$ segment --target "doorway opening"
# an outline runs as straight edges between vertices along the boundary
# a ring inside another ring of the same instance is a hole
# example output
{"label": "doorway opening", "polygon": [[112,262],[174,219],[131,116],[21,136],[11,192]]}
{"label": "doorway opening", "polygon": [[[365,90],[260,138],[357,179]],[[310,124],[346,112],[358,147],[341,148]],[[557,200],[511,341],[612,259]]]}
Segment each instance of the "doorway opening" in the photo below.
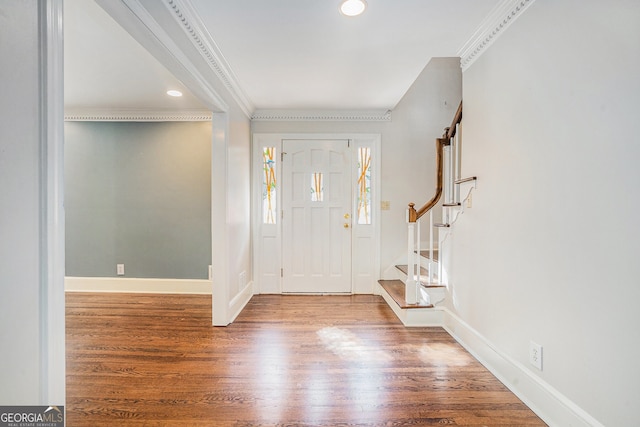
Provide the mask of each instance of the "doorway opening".
{"label": "doorway opening", "polygon": [[358,293],[371,294],[379,274],[379,157],[380,135],[356,134],[253,134],[253,199],[254,245],[253,256],[255,293],[302,293],[309,294]]}

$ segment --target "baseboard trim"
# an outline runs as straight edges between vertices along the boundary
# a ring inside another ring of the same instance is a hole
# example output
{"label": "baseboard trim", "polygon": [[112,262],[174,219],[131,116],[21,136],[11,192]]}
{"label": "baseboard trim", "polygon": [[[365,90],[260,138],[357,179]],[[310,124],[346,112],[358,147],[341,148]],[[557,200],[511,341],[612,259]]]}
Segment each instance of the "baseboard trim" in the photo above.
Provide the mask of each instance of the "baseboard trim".
{"label": "baseboard trim", "polygon": [[185,279],[166,279],[144,278],[131,278],[85,277],[65,277],[65,292],[119,292],[142,293],[196,294],[212,294],[212,282],[209,280]]}
{"label": "baseboard trim", "polygon": [[443,328],[546,423],[552,427],[558,426],[589,427],[605,427],[585,411],[526,367],[495,348],[486,338],[446,307],[436,307],[428,309],[401,309],[378,282],[375,293],[382,296],[392,310],[403,324],[408,327],[433,326],[438,326]]}
{"label": "baseboard trim", "polygon": [[520,363],[494,348],[490,342],[450,310],[443,308],[443,328],[532,410],[550,426],[597,427],[605,427],[569,399],[533,373]]}
{"label": "baseboard trim", "polygon": [[236,296],[230,301],[229,306],[229,313],[231,313],[230,323],[232,323],[251,299],[254,296],[253,281],[251,281]]}

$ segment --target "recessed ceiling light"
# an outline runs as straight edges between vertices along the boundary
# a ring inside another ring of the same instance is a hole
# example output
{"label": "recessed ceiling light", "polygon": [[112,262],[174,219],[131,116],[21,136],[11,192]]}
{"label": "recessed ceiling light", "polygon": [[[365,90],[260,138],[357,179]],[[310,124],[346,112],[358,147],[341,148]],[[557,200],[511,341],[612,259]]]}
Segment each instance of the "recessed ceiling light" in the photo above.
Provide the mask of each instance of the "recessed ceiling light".
{"label": "recessed ceiling light", "polygon": [[181,91],[175,90],[169,90],[165,93],[167,93],[167,95],[175,97],[179,97],[183,95]]}
{"label": "recessed ceiling light", "polygon": [[341,13],[347,16],[356,16],[362,14],[366,8],[367,5],[365,0],[343,0],[340,6]]}

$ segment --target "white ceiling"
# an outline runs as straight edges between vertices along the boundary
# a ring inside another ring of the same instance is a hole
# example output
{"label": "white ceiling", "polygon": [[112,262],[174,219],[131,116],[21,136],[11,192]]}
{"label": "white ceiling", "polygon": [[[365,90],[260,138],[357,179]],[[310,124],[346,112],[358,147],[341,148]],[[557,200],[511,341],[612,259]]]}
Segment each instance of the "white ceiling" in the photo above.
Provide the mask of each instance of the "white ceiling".
{"label": "white ceiling", "polygon": [[[190,4],[206,28],[251,104],[258,109],[393,109],[431,58],[455,56],[501,0],[368,0],[369,7],[361,17],[349,18],[338,13],[339,0],[190,0]],[[94,108],[148,109],[160,110],[202,109],[203,105],[176,79],[92,0],[65,0],[65,105],[71,109]],[[168,88],[178,88],[186,92],[182,99],[169,98],[164,94]]]}
{"label": "white ceiling", "polygon": [[[92,0],[64,0],[64,82],[65,110],[77,111],[89,109],[109,110],[191,110],[204,108],[202,104],[164,67],[123,29],[102,9]],[[184,96],[180,98],[173,98],[166,95],[168,89],[177,89],[183,91]]]}

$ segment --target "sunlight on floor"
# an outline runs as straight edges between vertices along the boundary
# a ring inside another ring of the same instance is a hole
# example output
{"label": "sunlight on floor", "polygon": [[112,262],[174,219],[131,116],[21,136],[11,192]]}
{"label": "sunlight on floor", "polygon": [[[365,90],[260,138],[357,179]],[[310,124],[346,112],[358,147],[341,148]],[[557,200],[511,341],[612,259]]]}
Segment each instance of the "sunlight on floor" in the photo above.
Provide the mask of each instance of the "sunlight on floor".
{"label": "sunlight on floor", "polygon": [[325,347],[343,359],[349,361],[367,362],[376,363],[384,363],[393,360],[392,356],[386,352],[371,346],[369,346],[353,333],[347,330],[335,327],[326,327],[316,332]]}
{"label": "sunlight on floor", "polygon": [[440,343],[436,342],[413,347],[415,347],[411,350],[416,352],[418,356],[423,362],[436,365],[443,364],[460,367],[469,365],[473,361],[472,357],[461,348],[447,343]]}

